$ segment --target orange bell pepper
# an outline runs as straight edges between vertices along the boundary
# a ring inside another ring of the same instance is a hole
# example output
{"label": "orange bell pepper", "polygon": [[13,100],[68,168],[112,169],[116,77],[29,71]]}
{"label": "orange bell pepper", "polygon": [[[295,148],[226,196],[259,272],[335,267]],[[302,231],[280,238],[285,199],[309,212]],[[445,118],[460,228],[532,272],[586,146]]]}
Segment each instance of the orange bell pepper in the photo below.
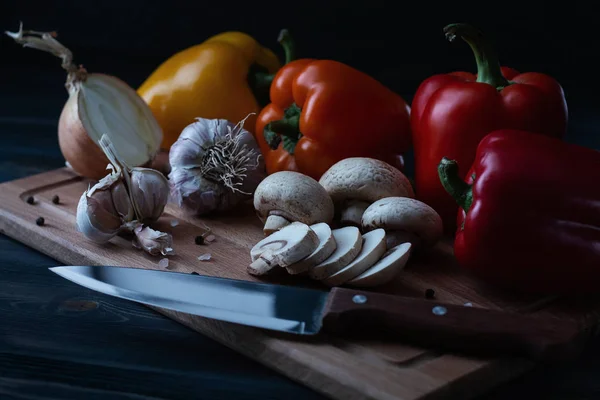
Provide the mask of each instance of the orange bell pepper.
{"label": "orange bell pepper", "polygon": [[403,170],[403,153],[410,149],[411,142],[410,119],[410,108],[403,98],[370,76],[340,62],[329,60],[301,59],[293,61],[293,43],[285,30],[279,39],[286,52],[286,65],[279,70],[273,80],[270,90],[271,103],[262,110],[256,121],[255,136],[265,160],[268,175],[281,170],[299,171],[318,180],[327,169],[340,160],[350,157],[368,157],[383,160]]}

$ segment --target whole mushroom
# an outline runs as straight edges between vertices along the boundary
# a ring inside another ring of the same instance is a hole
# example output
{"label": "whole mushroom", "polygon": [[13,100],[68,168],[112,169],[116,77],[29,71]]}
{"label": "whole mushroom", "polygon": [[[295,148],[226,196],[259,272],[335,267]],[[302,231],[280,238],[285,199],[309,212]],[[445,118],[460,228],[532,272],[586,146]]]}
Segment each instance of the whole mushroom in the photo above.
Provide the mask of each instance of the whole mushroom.
{"label": "whole mushroom", "polygon": [[364,212],[373,202],[386,197],[414,197],[414,192],[410,182],[404,174],[386,162],[371,158],[363,157],[352,157],[341,160],[328,169],[322,176],[319,181],[329,194],[339,212],[341,225],[361,226],[361,219]]}
{"label": "whole mushroom", "polygon": [[386,242],[388,249],[407,242],[411,243],[416,248],[426,248],[435,245],[443,235],[443,224],[441,218],[435,210],[426,204],[416,199],[403,197],[387,197],[374,202],[366,209],[362,217],[362,229],[367,232],[382,227],[386,232]]}
{"label": "whole mushroom", "polygon": [[259,218],[264,224],[263,233],[268,235],[296,221],[309,225],[315,224],[320,222],[331,223],[334,212],[334,206],[332,200],[326,191],[315,179],[295,171],[279,171],[268,176],[258,185],[255,191],[253,200],[255,209]]}

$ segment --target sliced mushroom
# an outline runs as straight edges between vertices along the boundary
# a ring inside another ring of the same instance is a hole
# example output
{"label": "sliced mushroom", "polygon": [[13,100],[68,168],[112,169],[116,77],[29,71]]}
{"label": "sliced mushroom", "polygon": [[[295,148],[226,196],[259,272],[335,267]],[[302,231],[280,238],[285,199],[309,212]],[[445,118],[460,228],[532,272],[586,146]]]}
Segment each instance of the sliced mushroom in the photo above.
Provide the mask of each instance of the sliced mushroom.
{"label": "sliced mushroom", "polygon": [[386,251],[385,231],[382,229],[376,229],[363,235],[363,245],[361,250],[357,257],[345,267],[336,273],[326,278],[322,282],[327,285],[332,286],[341,285],[359,275],[376,263],[383,255]]}
{"label": "sliced mushroom", "polygon": [[311,268],[322,262],[331,256],[336,249],[337,245],[331,229],[329,225],[325,223],[320,223],[311,225],[311,229],[316,233],[319,239],[320,243],[316,250],[312,254],[296,263],[291,265],[286,268],[290,274],[299,274],[307,271]]}
{"label": "sliced mushroom", "polygon": [[360,227],[362,214],[371,203],[382,198],[395,196],[414,197],[414,192],[409,180],[402,172],[385,162],[376,159],[363,157],[352,157],[341,160],[328,169],[322,176],[319,181],[329,194],[340,214],[340,222],[342,224]]}
{"label": "sliced mushroom", "polygon": [[319,244],[319,239],[317,235],[308,225],[298,222],[294,222],[265,238],[263,246],[268,248],[261,253],[249,266],[247,272],[253,275],[264,275],[276,266],[286,267],[297,262],[313,253]]}
{"label": "sliced mushroom", "polygon": [[339,271],[351,262],[359,253],[363,244],[363,239],[358,228],[353,226],[343,227],[344,228],[334,229],[332,232],[338,247],[329,258],[314,267],[309,269],[309,277],[318,280],[323,279]]}
{"label": "sliced mushroom", "polygon": [[362,223],[363,231],[367,232],[374,229],[381,228],[386,229],[387,243],[388,249],[396,246],[401,243],[410,242],[416,248],[430,247],[436,244],[443,234],[443,226],[441,218],[434,209],[419,200],[403,197],[387,197],[379,200],[370,205],[365,211],[362,217]]}
{"label": "sliced mushroom", "polygon": [[267,176],[257,187],[254,194],[254,207],[260,220],[264,223],[264,232],[267,236],[292,222],[297,221],[310,225],[321,222],[330,223],[333,218],[334,208],[332,200],[323,187],[314,179],[306,175],[293,171],[280,171]]}
{"label": "sliced mushroom", "polygon": [[383,256],[378,262],[361,274],[351,280],[346,282],[346,285],[358,287],[365,287],[382,285],[392,280],[405,266],[410,256],[413,247],[411,243],[404,243],[394,247],[388,251]]}

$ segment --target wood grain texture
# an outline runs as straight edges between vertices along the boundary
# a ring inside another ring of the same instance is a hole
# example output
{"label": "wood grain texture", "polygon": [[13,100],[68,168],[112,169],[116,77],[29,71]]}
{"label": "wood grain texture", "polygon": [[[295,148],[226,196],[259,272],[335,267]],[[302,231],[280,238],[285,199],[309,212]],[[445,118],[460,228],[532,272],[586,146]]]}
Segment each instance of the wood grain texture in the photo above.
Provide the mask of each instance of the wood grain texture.
{"label": "wood grain texture", "polygon": [[[453,396],[457,398],[473,397],[510,378],[520,374],[533,367],[530,361],[514,359],[482,359],[461,357],[413,347],[400,343],[376,343],[372,341],[352,341],[320,335],[310,339],[294,337],[159,309],[158,311],[320,392],[335,399],[417,399]],[[75,212],[77,201],[88,183],[64,168],[0,185],[0,231],[69,265],[124,265],[134,267],[159,269],[157,257],[153,257],[133,248],[129,239],[117,236],[109,244],[101,246],[91,243],[75,230]],[[249,260],[249,250],[262,236],[261,227],[251,208],[203,219],[186,217],[170,205],[155,228],[173,233],[176,256],[171,258],[169,268],[175,271],[253,280],[260,279],[246,274],[245,268]],[[437,246],[434,253],[411,260],[405,271],[396,280],[376,291],[422,297],[426,288],[434,288],[438,300],[459,305],[469,301],[475,307],[555,314],[582,322],[591,329],[598,321],[598,302],[563,301],[517,296],[495,291],[464,276],[453,263],[450,244],[446,241]],[[261,280],[319,288],[318,283],[304,278],[278,274]],[[218,239],[207,245],[197,246],[193,239],[206,225],[212,229]],[[197,255],[210,252],[213,258],[207,262],[197,261]],[[35,219],[39,216],[45,217],[46,226],[36,226]],[[30,206],[23,199],[32,194],[37,202]],[[56,206],[50,200],[57,193],[62,203]],[[179,219],[179,225],[171,227],[169,223],[172,218]],[[86,307],[72,303],[70,307]]]}

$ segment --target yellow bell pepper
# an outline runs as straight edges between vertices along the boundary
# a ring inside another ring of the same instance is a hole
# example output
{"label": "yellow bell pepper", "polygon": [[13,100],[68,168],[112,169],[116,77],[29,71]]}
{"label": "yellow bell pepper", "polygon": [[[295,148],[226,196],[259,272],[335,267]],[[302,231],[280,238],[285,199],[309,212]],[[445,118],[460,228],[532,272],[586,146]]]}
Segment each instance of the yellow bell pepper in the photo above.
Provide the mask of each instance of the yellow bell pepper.
{"label": "yellow bell pepper", "polygon": [[[223,118],[236,123],[251,113],[259,113],[261,105],[254,90],[263,90],[267,97],[272,76],[281,66],[277,56],[270,50],[262,46],[249,35],[239,32],[225,32],[210,38],[202,43],[178,52],[161,64],[145,81],[138,89],[138,93],[148,104],[163,130],[162,148],[168,150],[177,139],[183,129],[198,117],[207,118]],[[245,121],[244,128],[253,133],[257,115],[253,115]]]}

